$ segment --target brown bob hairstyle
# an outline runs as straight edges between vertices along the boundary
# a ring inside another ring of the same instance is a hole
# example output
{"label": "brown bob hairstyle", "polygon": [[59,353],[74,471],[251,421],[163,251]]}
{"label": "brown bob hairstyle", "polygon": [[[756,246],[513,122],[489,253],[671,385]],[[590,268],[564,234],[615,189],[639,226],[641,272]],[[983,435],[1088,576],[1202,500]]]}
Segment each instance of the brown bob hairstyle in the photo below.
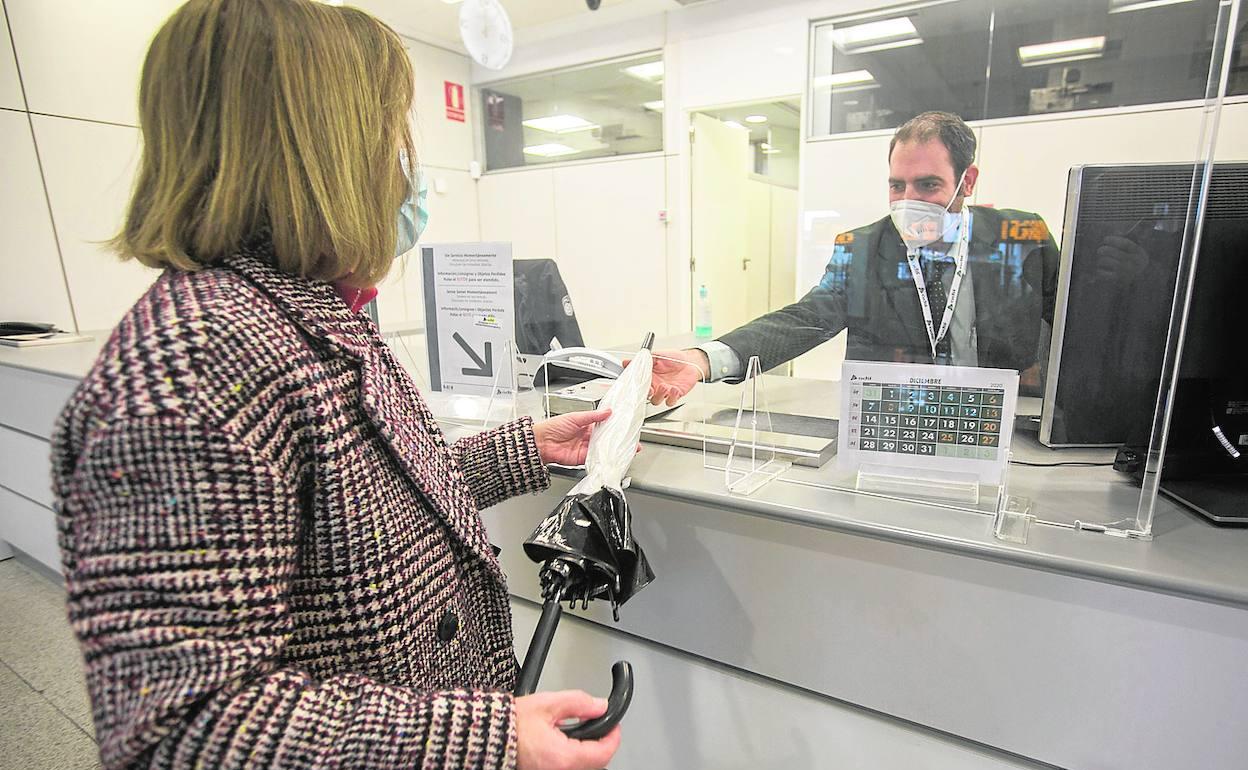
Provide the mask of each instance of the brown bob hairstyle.
{"label": "brown bob hairstyle", "polygon": [[408,118],[413,96],[413,72],[401,40],[391,29],[363,11],[305,0],[190,0],[174,13],[154,37],[143,67],[139,100],[144,152],[123,228],[111,243],[116,252],[152,267],[194,270],[230,256],[248,239],[267,231],[272,239],[275,267],[289,273],[325,281],[346,278],[360,286],[377,284],[394,262],[398,209],[409,189],[399,161],[401,150],[415,158]]}

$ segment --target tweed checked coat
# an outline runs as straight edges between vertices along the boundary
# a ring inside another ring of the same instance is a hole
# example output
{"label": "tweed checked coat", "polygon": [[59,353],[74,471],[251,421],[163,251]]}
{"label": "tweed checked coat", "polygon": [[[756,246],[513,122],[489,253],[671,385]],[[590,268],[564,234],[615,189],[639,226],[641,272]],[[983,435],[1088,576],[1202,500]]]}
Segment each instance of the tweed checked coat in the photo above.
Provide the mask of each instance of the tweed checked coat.
{"label": "tweed checked coat", "polygon": [[212,270],[165,273],[126,315],[59,419],[53,444],[53,471],[70,620],[82,646],[101,757],[105,768],[511,768],[517,762],[513,699],[516,665],[504,577],[487,540],[478,509],[549,484],[529,420],[522,420],[448,446],[431,413],[369,319],[351,312],[330,285],[292,277],[267,265],[268,245],[259,241]]}

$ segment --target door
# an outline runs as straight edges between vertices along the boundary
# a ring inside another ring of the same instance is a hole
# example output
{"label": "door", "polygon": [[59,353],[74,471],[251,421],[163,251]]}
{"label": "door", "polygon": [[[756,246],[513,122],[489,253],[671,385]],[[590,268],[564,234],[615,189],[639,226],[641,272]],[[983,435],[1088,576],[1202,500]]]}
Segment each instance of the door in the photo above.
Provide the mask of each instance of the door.
{"label": "door", "polygon": [[691,188],[692,275],[692,305],[696,310],[699,286],[707,285],[712,305],[712,329],[715,336],[726,333],[749,320],[747,277],[749,266],[747,250],[747,187],[750,169],[749,131],[730,126],[711,116],[696,113],[692,117]]}

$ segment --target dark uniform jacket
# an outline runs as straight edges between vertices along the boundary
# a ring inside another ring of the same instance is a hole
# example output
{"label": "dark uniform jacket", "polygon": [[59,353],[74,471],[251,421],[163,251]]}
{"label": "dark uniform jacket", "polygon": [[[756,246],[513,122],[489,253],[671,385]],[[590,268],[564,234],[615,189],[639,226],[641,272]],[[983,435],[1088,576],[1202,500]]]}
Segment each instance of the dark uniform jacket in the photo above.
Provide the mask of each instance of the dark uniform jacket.
{"label": "dark uniform jacket", "polygon": [[516,675],[508,592],[477,510],[549,484],[528,418],[449,445],[415,387],[365,315],[352,313],[330,285],[289,276],[268,266],[272,251],[261,244],[209,270],[164,273],[126,315],[60,417],[53,443],[54,484],[71,624],[81,643],[104,768],[514,768],[517,754],[512,690]]}
{"label": "dark uniform jacket", "polygon": [[[797,357],[848,328],[847,359],[858,360],[931,363],[932,358],[924,320],[903,243],[889,217],[838,236],[822,282],[795,303],[761,317],[719,338],[734,350],[745,366],[751,356],[758,356],[764,371]],[[1025,370],[1037,361],[1043,321],[1052,324],[1060,253],[1043,220],[1036,214],[1015,210],[972,206],[972,237],[969,246],[970,278],[973,282],[979,366]],[[938,327],[943,308],[933,308],[933,323]]]}

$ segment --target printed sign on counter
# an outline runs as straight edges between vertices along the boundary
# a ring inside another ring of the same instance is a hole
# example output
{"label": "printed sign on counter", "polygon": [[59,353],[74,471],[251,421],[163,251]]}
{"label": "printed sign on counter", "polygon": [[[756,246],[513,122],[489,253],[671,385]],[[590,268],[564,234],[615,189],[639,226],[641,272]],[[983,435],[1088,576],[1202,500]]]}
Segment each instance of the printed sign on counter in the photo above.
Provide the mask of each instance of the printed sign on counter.
{"label": "printed sign on counter", "polygon": [[508,354],[509,345],[514,350],[514,308],[512,250],[511,243],[462,243],[422,245],[422,275],[431,388],[436,391],[461,394],[489,395],[497,384],[501,392],[510,392],[512,380],[511,369],[513,356]]}
{"label": "printed sign on counter", "polygon": [[965,367],[845,361],[842,372],[841,428],[838,435],[838,460],[844,468],[870,464],[975,474],[981,483],[998,484],[1008,458],[1018,389],[1018,373],[1012,370]]}

